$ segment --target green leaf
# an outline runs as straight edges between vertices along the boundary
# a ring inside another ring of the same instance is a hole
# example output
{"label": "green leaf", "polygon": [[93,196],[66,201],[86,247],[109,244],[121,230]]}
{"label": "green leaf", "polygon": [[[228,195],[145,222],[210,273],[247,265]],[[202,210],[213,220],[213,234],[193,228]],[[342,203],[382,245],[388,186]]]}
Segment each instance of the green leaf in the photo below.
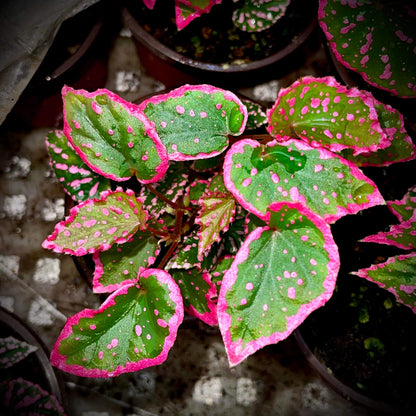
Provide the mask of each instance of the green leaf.
{"label": "green leaf", "polygon": [[109,377],[140,370],[164,362],[176,338],[177,330],[183,319],[183,303],[179,288],[170,275],[166,271],[155,269],[147,269],[140,274],[137,284],[124,285],[110,296],[97,311],[87,309],[69,318],[55,345],[51,355],[52,364],[67,372],[86,377]]}
{"label": "green leaf", "polygon": [[334,152],[338,152],[346,148],[352,149],[355,154],[373,151],[389,146],[390,142],[380,126],[374,104],[374,98],[368,93],[354,88],[348,89],[340,84],[332,77],[316,78],[308,76],[294,82],[290,87],[280,90],[275,104],[269,113],[269,125],[267,129],[271,135],[281,141],[285,141],[289,138],[300,138],[308,142],[313,146],[323,146]]}
{"label": "green leaf", "polygon": [[401,255],[389,258],[386,262],[370,266],[369,268],[361,269],[356,272],[352,272],[352,274],[362,277],[393,293],[398,301],[411,308],[414,313],[416,313],[416,253],[412,253],[407,255]]}
{"label": "green leaf", "polygon": [[265,146],[251,139],[244,139],[234,144],[226,154],[224,165],[224,180],[227,187],[241,205],[247,210],[265,221],[269,218],[268,207],[274,202],[284,202],[288,201],[302,203],[331,223],[349,213],[355,213],[363,209],[380,204],[384,204],[384,200],[373,182],[368,178],[353,164],[322,148],[313,148],[298,140],[291,140],[281,144],[275,141],[269,143]]}
{"label": "green leaf", "polygon": [[248,115],[247,123],[246,127],[246,131],[250,130],[254,130],[259,128],[267,124],[267,115],[260,104],[247,99],[242,99],[243,104],[246,106]]}
{"label": "green leaf", "polygon": [[416,211],[416,185],[409,189],[405,196],[401,200],[395,201],[387,201],[387,204],[390,210],[399,220],[401,222],[410,220]]}
{"label": "green leaf", "polygon": [[62,91],[64,102],[64,133],[82,159],[94,172],[111,179],[118,181],[124,181],[135,175],[140,182],[147,183],[158,181],[165,173],[168,167],[167,152],[156,133],[144,115],[139,112],[136,106],[125,101],[115,94],[105,89],[98,90],[93,93],[89,93],[83,90],[75,90],[65,86]]}
{"label": "green leaf", "polygon": [[240,135],[244,130],[247,118],[247,109],[233,93],[207,85],[185,85],[166,94],[155,96],[141,103],[140,109],[152,123],[163,143],[166,147],[171,160],[188,160],[210,158],[223,152],[228,145],[228,135]]}
{"label": "green leaf", "polygon": [[25,342],[16,339],[16,338],[10,336],[6,338],[0,338],[0,368],[4,369],[12,366],[27,357],[31,353],[37,350],[37,347],[31,345]]}
{"label": "green leaf", "polygon": [[124,191],[120,188],[115,191],[103,192],[100,200],[88,200],[77,205],[71,209],[69,217],[56,225],[54,232],[45,240],[42,246],[47,249],[51,249],[56,252],[82,256],[88,253],[93,253],[98,250],[107,250],[114,244],[127,242],[137,230],[145,228],[148,214],[143,210],[141,201],[136,198],[133,191]]}
{"label": "green leaf", "polygon": [[95,265],[93,280],[93,289],[95,293],[112,292],[125,284],[137,281],[137,275],[140,270],[144,268],[149,268],[154,262],[159,252],[159,241],[154,235],[146,231],[137,231],[134,235],[131,240],[121,245],[117,244],[112,246],[109,250],[101,252],[94,253],[93,258]]}
{"label": "green leaf", "polygon": [[230,365],[236,365],[248,356],[264,346],[284,339],[314,310],[320,307],[332,296],[339,267],[339,257],[337,247],[332,237],[329,226],[319,217],[300,205],[287,205],[271,206],[274,222],[279,222],[279,228],[266,226],[255,230],[249,235],[237,254],[230,268],[224,276],[218,301],[218,319],[228,356]]}
{"label": "green leaf", "polygon": [[178,30],[181,30],[188,25],[191,21],[205,13],[208,13],[215,4],[219,4],[223,0],[175,0],[175,9],[176,23]]}
{"label": "green leaf", "polygon": [[66,137],[62,131],[55,130],[47,134],[46,142],[51,160],[51,164],[59,181],[63,186],[66,192],[76,201],[83,201],[87,199],[97,198],[102,191],[110,189],[110,181],[106,178],[93,172],[82,160]]}
{"label": "green leaf", "polygon": [[416,43],[415,22],[415,10],[406,2],[384,0],[353,2],[333,0],[320,1],[318,15],[321,26],[337,59],[346,67],[361,74],[369,84],[388,91],[401,97],[416,97],[416,60],[415,47]]}

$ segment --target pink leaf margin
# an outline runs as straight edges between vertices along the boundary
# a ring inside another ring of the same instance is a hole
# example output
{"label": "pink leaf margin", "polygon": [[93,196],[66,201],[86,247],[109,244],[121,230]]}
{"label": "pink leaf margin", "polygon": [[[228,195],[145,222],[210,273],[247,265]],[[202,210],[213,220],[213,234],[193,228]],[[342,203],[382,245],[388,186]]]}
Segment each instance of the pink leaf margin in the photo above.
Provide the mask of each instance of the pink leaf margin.
{"label": "pink leaf margin", "polygon": [[[240,111],[243,115],[243,122],[238,132],[233,135],[237,136],[243,134],[248,118],[247,108],[235,94],[230,91],[219,88],[206,84],[198,84],[194,85],[186,84],[184,85],[164,94],[160,94],[143,101],[139,106],[139,110],[143,112],[149,103],[156,105],[167,100],[172,98],[174,99],[183,97],[186,92],[191,91],[198,91],[205,94],[222,93],[226,100],[235,102],[238,106]],[[175,161],[184,161],[198,159],[207,159],[221,154],[225,148],[218,151],[214,151],[210,153],[200,153],[195,156],[189,156],[177,151],[168,155],[169,159]],[[152,122],[153,129],[155,127],[154,122]]]}
{"label": "pink leaf margin", "polygon": [[[178,30],[182,30],[184,28],[192,21],[196,18],[200,17],[203,13],[209,13],[212,7],[217,4],[221,4],[222,0],[210,0],[208,6],[202,9],[192,5],[192,1],[188,0],[175,0],[175,11],[176,23]],[[193,13],[186,18],[181,15],[181,11],[180,6],[181,3],[186,5],[195,9]],[[155,0],[145,0],[148,1],[157,1]]]}
{"label": "pink leaf margin", "polygon": [[174,280],[166,271],[158,269],[146,269],[139,275],[139,279],[145,279],[152,275],[156,275],[159,282],[167,285],[170,292],[170,299],[176,304],[175,313],[168,322],[169,334],[165,340],[162,352],[157,357],[153,358],[144,359],[137,362],[127,362],[125,366],[119,366],[112,372],[102,369],[86,369],[79,365],[69,365],[65,363],[66,357],[59,353],[59,347],[62,341],[67,338],[72,334],[72,326],[78,324],[79,320],[83,318],[94,318],[97,314],[102,313],[108,308],[114,305],[116,297],[127,293],[129,288],[135,285],[135,283],[128,284],[121,287],[115,292],[110,295],[98,310],[86,309],[67,319],[66,323],[52,350],[50,358],[52,365],[66,372],[83,377],[95,377],[100,378],[117,376],[124,373],[138,371],[148,367],[162,364],[167,358],[168,354],[176,339],[178,329],[183,320],[184,313],[183,302],[180,290],[178,286]]}
{"label": "pink leaf margin", "polygon": [[[277,144],[288,146],[294,145],[298,150],[317,150],[322,160],[336,158],[350,169],[350,173],[357,179],[362,180],[374,187],[374,191],[369,197],[369,202],[347,204],[347,208],[338,206],[336,214],[325,214],[323,217],[327,223],[333,223],[342,217],[349,214],[354,214],[362,210],[378,205],[385,205],[385,201],[374,182],[363,174],[363,172],[353,163],[323,148],[317,148],[310,146],[305,142],[284,136],[285,142],[274,140],[267,143],[267,146],[272,147]],[[224,161],[224,183],[226,187],[234,196],[243,208],[257,216],[264,221],[268,221],[270,217],[270,213],[261,211],[254,207],[250,202],[245,200],[243,195],[237,190],[230,178],[229,174],[233,165],[232,156],[236,153],[244,153],[244,146],[251,146],[253,149],[262,145],[259,142],[249,138],[243,139],[233,144],[226,154]],[[299,199],[302,197],[300,195],[297,200],[287,201],[288,203],[293,202],[307,204]]]}
{"label": "pink leaf margin", "polygon": [[162,179],[168,168],[168,157],[167,150],[163,144],[153,126],[143,113],[140,112],[138,106],[123,99],[111,91],[104,89],[98,89],[92,93],[82,89],[77,90],[65,85],[62,89],[64,124],[63,132],[74,149],[78,154],[83,162],[95,172],[107,178],[117,181],[125,181],[131,178],[129,177],[124,177],[120,178],[112,174],[109,174],[103,171],[91,163],[81,148],[75,145],[71,136],[72,130],[67,119],[67,112],[65,106],[65,96],[70,93],[93,99],[99,95],[107,95],[112,101],[117,103],[132,116],[136,118],[143,123],[146,133],[153,142],[154,143],[161,162],[156,169],[156,175],[152,178],[148,180],[137,179],[143,184],[156,182]]}
{"label": "pink leaf margin", "polygon": [[401,200],[387,201],[387,205],[389,209],[398,219],[401,223],[403,221],[403,217],[394,207],[394,205],[404,206],[404,207],[408,206],[409,211],[410,210],[415,212],[416,208],[412,208],[410,205],[413,203],[416,207],[416,196],[411,197],[410,193],[416,193],[416,185],[412,187],[411,187]]}
{"label": "pink leaf margin", "polygon": [[232,342],[230,329],[232,320],[227,311],[226,293],[231,290],[236,282],[238,275],[238,265],[246,261],[249,255],[249,246],[251,242],[259,239],[261,235],[264,231],[269,230],[268,226],[257,228],[249,235],[237,253],[235,259],[230,268],[225,274],[221,286],[218,302],[217,309],[220,331],[222,335],[226,350],[230,366],[232,367],[237,365],[249,356],[267,345],[274,344],[288,337],[306,318],[310,313],[324,305],[331,297],[335,287],[340,265],[340,260],[337,246],[332,236],[329,225],[320,217],[302,205],[297,203],[277,203],[270,206],[271,210],[277,212],[284,206],[297,209],[303,215],[313,222],[322,233],[325,241],[323,247],[327,252],[329,256],[329,261],[327,267],[328,274],[323,284],[325,291],[314,300],[307,304],[301,305],[297,314],[291,317],[287,318],[287,330],[281,333],[277,332],[267,337],[263,336],[256,340],[250,341],[244,347],[242,340]]}

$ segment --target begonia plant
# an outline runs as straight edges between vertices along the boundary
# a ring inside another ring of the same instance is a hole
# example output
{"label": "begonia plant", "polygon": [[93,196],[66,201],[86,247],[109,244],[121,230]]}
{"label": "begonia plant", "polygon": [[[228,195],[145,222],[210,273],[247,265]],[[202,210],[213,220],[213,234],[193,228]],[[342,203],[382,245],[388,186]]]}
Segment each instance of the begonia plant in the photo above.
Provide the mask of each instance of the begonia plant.
{"label": "begonia plant", "polygon": [[[235,25],[242,30],[250,32],[261,31],[269,28],[283,16],[291,0],[244,0],[242,4],[238,4],[233,14],[232,19]],[[204,14],[210,12],[213,6],[220,4],[223,0],[174,0],[175,6],[175,13],[176,25],[179,31],[187,26],[190,22]],[[143,0],[143,4],[150,9],[154,8],[156,0]],[[237,3],[240,0],[232,0]]]}
{"label": "begonia plant", "polygon": [[[85,309],[68,319],[51,354],[52,363],[65,371],[87,377],[109,377],[163,363],[174,342],[185,312],[210,325],[219,325],[230,365],[236,365],[261,348],[287,338],[313,311],[325,304],[334,291],[340,264],[340,257],[330,226],[342,217],[385,203],[375,183],[358,166],[388,164],[415,158],[415,147],[404,129],[401,115],[366,92],[347,88],[331,77],[304,77],[280,92],[274,105],[265,115],[256,104],[241,99],[231,92],[208,85],[185,85],[169,92],[156,95],[137,104],[127,102],[105,88],[92,92],[63,87],[64,130],[49,133],[47,143],[53,168],[66,191],[76,202],[68,217],[59,223],[43,244],[44,248],[75,256],[91,255],[94,262],[93,290],[109,296],[97,310]],[[258,132],[263,123],[267,130]]]}

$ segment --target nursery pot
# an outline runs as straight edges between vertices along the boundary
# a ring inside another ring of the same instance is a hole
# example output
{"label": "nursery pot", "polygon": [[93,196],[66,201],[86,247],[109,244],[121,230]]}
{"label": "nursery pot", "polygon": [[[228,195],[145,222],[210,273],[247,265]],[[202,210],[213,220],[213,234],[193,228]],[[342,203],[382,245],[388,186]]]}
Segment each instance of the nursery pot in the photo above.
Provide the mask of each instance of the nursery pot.
{"label": "nursery pot", "polygon": [[46,347],[38,335],[14,314],[0,307],[0,338],[6,338],[11,336],[38,348],[32,353],[20,362],[7,369],[1,370],[1,375],[4,376],[4,380],[22,378],[35,384],[38,384],[41,388],[55,396],[61,405],[65,407],[66,403],[66,399],[64,385],[63,381],[58,372],[56,372],[49,362],[49,353]]}
{"label": "nursery pot", "polygon": [[[257,50],[263,52],[255,58],[246,58],[242,47],[237,53],[241,58],[219,58],[221,50],[225,50],[225,54],[234,49],[253,41],[250,34],[234,32],[227,37],[225,25],[232,24],[230,11],[225,7],[230,7],[231,2],[213,7],[211,12],[196,19],[179,32],[172,22],[174,2],[159,2],[160,9],[148,10],[137,1],[129,2],[122,10],[122,18],[124,25],[130,29],[134,38],[141,63],[150,75],[164,83],[168,87],[174,87],[186,83],[212,83],[218,86],[248,86],[288,72],[300,65],[312,45],[310,41],[317,26],[317,1],[293,0],[286,13],[267,33],[257,46]],[[212,56],[196,57],[200,52],[212,50]],[[212,34],[219,34],[215,45],[209,44]],[[182,45],[190,42],[196,44],[198,52],[193,54],[195,44],[188,48]],[[226,46],[230,38],[236,38],[236,45]],[[171,45],[167,44],[166,37],[171,37]],[[202,44],[197,40],[201,36]]]}

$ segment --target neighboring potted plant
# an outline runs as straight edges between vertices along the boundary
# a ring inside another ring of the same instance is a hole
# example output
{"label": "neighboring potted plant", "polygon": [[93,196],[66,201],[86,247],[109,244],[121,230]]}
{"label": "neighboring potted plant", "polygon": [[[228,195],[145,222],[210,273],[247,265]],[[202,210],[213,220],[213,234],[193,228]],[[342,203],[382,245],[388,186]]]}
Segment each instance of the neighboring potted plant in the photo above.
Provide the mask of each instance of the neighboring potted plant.
{"label": "neighboring potted plant", "polygon": [[136,1],[128,1],[122,11],[123,23],[133,32],[141,62],[153,75],[168,87],[176,87],[184,83],[207,82],[224,85],[250,83],[255,74],[263,76],[279,73],[304,58],[304,53],[294,54],[305,42],[317,26],[317,1],[304,2],[299,0],[260,1],[190,1],[146,2]]}
{"label": "neighboring potted plant", "polygon": [[[287,338],[312,312],[326,304],[333,294],[344,252],[339,251],[331,230],[344,218],[386,204],[378,187],[359,167],[364,164],[382,166],[415,159],[415,147],[404,129],[401,115],[366,92],[344,87],[331,78],[304,77],[280,92],[267,117],[267,134],[248,134],[247,127],[264,120],[258,111],[254,117],[243,102],[231,92],[208,85],[186,85],[167,93],[156,95],[138,104],[128,103],[110,91],[102,89],[92,93],[67,87],[63,88],[64,130],[51,132],[47,139],[52,164],[59,179],[77,204],[44,242],[44,248],[76,256],[92,255],[95,266],[93,281],[94,292],[109,295],[98,310],[86,309],[69,318],[51,354],[52,364],[65,371],[87,377],[109,377],[164,363],[186,312],[209,325],[219,325],[230,365],[235,366],[261,348]],[[413,299],[416,293],[407,290]]]}

